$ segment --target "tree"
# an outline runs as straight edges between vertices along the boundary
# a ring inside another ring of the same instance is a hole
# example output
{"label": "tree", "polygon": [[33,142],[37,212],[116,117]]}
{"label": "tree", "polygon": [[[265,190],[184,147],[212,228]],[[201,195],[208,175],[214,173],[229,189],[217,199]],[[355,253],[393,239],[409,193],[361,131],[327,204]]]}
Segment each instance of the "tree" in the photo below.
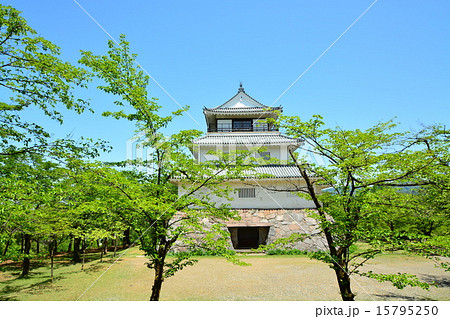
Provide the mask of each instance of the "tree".
{"label": "tree", "polygon": [[[40,36],[27,23],[17,10],[11,7],[0,5],[0,86],[5,94],[0,102],[0,149],[1,185],[0,203],[2,207],[0,216],[5,222],[0,230],[0,247],[5,240],[2,258],[24,258],[24,276],[28,271],[32,235],[45,236],[45,231],[37,226],[35,213],[42,213],[54,204],[50,195],[55,195],[54,188],[58,181],[51,180],[54,169],[60,171],[65,160],[69,157],[83,158],[97,156],[100,150],[108,150],[104,142],[94,142],[89,139],[74,140],[70,138],[53,139],[43,126],[38,123],[23,121],[23,114],[25,110],[34,108],[42,112],[51,119],[63,124],[62,109],[69,109],[81,114],[88,106],[88,102],[75,97],[73,90],[77,87],[85,87],[90,77],[87,71],[60,59],[60,50],[56,45]],[[23,235],[21,254],[12,248],[14,241],[20,231]],[[54,222],[45,223],[44,217],[42,227],[48,227],[58,225]]]}
{"label": "tree", "polygon": [[[98,88],[120,98],[114,103],[122,109],[116,112],[106,112],[102,115],[133,121],[137,129],[145,138],[144,146],[149,147],[154,151],[151,158],[146,161],[133,161],[121,165],[140,165],[148,169],[148,174],[136,170],[120,171],[106,167],[89,169],[91,176],[89,180],[94,181],[98,187],[103,188],[102,193],[111,194],[105,198],[105,205],[112,208],[138,233],[141,248],[149,258],[148,267],[154,269],[154,280],[150,300],[159,300],[162,284],[165,278],[174,275],[176,271],[194,263],[189,252],[178,254],[176,258],[169,262],[166,257],[176,243],[182,241],[190,247],[200,244],[204,248],[208,248],[232,260],[235,258],[227,252],[229,234],[218,223],[206,230],[204,223],[204,219],[224,220],[237,216],[225,205],[217,205],[211,200],[211,196],[226,196],[229,190],[223,183],[228,179],[237,176],[242,167],[239,163],[241,157],[237,155],[234,164],[218,162],[201,165],[186,153],[192,141],[200,132],[195,130],[183,131],[165,138],[162,132],[170,123],[175,116],[181,115],[184,110],[180,109],[167,116],[160,116],[161,108],[154,99],[149,99],[146,88],[150,78],[134,67],[134,56],[130,52],[128,43],[122,35],[118,46],[110,40],[108,56],[96,56],[89,52],[83,52],[80,62],[90,68],[106,84]],[[170,183],[174,178],[182,178],[186,187],[181,194],[177,194],[176,187]],[[204,235],[195,239],[191,235],[199,232]]]}
{"label": "tree", "polygon": [[72,142],[64,139],[51,140],[50,135],[43,127],[35,123],[29,123],[21,119],[20,112],[31,107],[36,107],[49,117],[62,123],[63,119],[58,107],[62,106],[80,113],[84,111],[87,106],[87,102],[74,96],[72,90],[76,87],[85,87],[89,77],[88,72],[59,59],[60,49],[53,43],[37,35],[36,31],[29,26],[24,18],[20,16],[20,12],[9,6],[0,5],[0,86],[11,93],[9,100],[0,101],[0,158],[19,153],[48,151],[54,149],[58,150],[73,146]]}
{"label": "tree", "polygon": [[418,139],[426,145],[427,151],[437,159],[437,165],[425,172],[424,177],[430,184],[418,189],[414,197],[415,202],[410,212],[412,214],[414,222],[412,226],[418,231],[420,235],[419,240],[410,243],[406,248],[410,252],[421,255],[434,260],[438,266],[450,272],[450,263],[440,258],[450,256],[450,172],[450,134],[444,125],[436,125],[423,129]]}
{"label": "tree", "polygon": [[2,205],[2,212],[0,216],[2,223],[2,232],[7,231],[10,241],[19,234],[23,239],[23,248],[21,253],[17,252],[8,254],[9,258],[22,260],[22,276],[27,276],[30,270],[31,246],[33,237],[38,238],[49,235],[56,236],[66,229],[63,225],[67,217],[62,209],[58,214],[53,208],[58,205],[61,199],[55,191],[61,177],[62,170],[56,163],[45,160],[41,155],[30,153],[10,155],[6,160],[0,163],[1,170],[0,177],[3,186],[0,201]]}
{"label": "tree", "polygon": [[[405,205],[411,198],[418,200],[412,195],[401,191],[408,187],[417,187],[431,184],[430,175],[441,178],[442,159],[444,148],[433,147],[431,138],[426,130],[417,135],[391,132],[396,126],[393,122],[381,123],[364,131],[323,128],[322,118],[317,115],[308,121],[302,121],[299,117],[279,115],[276,124],[290,136],[303,139],[305,149],[317,156],[323,157],[328,163],[324,166],[306,162],[291,150],[290,153],[307,185],[302,191],[305,197],[313,201],[316,209],[313,215],[318,221],[328,244],[328,251],[316,253],[312,256],[327,263],[335,271],[341,295],[343,300],[354,300],[355,296],[351,289],[351,275],[356,274],[373,278],[382,281],[390,281],[399,288],[409,285],[427,288],[428,284],[420,282],[415,276],[405,274],[389,275],[360,272],[360,268],[366,261],[387,250],[409,250],[430,241],[422,236],[410,214],[412,208]],[[329,191],[315,192],[315,183],[330,186]],[[367,249],[355,251],[355,244],[362,241],[369,244]],[[406,214],[398,214],[399,207],[409,212]],[[394,223],[398,223],[402,227],[389,227]],[[439,218],[435,211],[431,212],[435,218]],[[448,166],[448,157],[444,162]],[[444,253],[448,255],[448,246]],[[398,219],[402,215],[403,220]]]}
{"label": "tree", "polygon": [[[90,163],[77,159],[72,159],[67,166],[67,178],[64,182],[64,196],[66,204],[66,208],[72,216],[71,223],[72,230],[71,234],[74,238],[74,252],[72,261],[76,263],[84,261],[80,255],[80,244],[83,242],[84,251],[88,244],[98,241],[104,246],[107,238],[115,238],[117,233],[125,230],[125,226],[116,213],[115,210],[119,209],[117,205],[110,206],[106,205],[113,195],[104,188],[102,183],[96,184],[96,177],[91,173],[100,167],[98,163]],[[101,259],[106,249],[102,248]]]}

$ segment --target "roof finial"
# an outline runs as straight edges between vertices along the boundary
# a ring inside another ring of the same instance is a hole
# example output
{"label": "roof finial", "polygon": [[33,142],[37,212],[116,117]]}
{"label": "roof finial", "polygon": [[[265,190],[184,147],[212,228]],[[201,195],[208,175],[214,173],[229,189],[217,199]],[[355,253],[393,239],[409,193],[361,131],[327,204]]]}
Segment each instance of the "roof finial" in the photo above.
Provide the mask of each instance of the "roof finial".
{"label": "roof finial", "polygon": [[240,82],[240,86],[238,90],[238,92],[244,92],[243,84],[241,80]]}

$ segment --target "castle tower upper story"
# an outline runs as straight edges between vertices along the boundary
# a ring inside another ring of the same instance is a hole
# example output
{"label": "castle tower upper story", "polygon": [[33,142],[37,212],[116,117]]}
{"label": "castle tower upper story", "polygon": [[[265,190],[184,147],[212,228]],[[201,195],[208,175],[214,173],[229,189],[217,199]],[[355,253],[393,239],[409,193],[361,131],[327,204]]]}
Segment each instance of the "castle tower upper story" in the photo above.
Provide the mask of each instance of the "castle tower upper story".
{"label": "castle tower upper story", "polygon": [[213,108],[204,108],[203,111],[207,123],[208,133],[213,133],[217,132],[221,133],[226,132],[267,132],[278,131],[273,126],[262,121],[267,118],[277,119],[278,113],[282,111],[282,107],[270,107],[259,102],[246,93],[241,83],[237,93],[227,101],[221,105]]}
{"label": "castle tower upper story", "polygon": [[241,83],[237,93],[226,102],[216,107],[203,109],[207,126],[207,131],[206,135],[193,141],[195,146],[193,154],[199,161],[203,162],[209,159],[214,159],[211,151],[231,152],[238,150],[249,150],[260,149],[261,151],[255,154],[256,157],[273,158],[283,162],[288,161],[288,147],[298,148],[301,144],[300,140],[292,138],[282,135],[274,125],[266,121],[268,119],[277,119],[278,115],[282,112],[282,107],[272,107],[262,104],[246,93]]}

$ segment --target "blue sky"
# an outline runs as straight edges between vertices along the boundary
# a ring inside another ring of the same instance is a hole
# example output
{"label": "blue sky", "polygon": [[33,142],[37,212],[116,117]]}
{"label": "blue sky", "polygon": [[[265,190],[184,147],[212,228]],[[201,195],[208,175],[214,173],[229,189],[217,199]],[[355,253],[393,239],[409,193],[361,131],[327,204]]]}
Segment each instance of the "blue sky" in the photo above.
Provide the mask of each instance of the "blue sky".
{"label": "blue sky", "polygon": [[[193,128],[205,131],[202,108],[220,105],[234,95],[241,80],[247,93],[262,103],[271,105],[295,80],[374,0],[219,1],[159,1],[77,0],[113,37],[118,38],[121,33],[125,34],[141,65],[182,105],[190,105],[189,113],[200,125],[186,115],[174,121],[167,133]],[[346,129],[365,128],[396,117],[403,130],[417,130],[423,125],[438,123],[450,124],[450,0],[380,0],[275,104],[284,106],[284,113],[308,119],[312,114],[321,114],[330,126],[338,125]],[[21,0],[1,2],[17,8],[38,33],[61,47],[64,59],[75,64],[80,57],[79,50],[88,50],[100,55],[106,53],[108,37],[73,0]],[[100,159],[107,160],[124,160],[126,140],[133,135],[133,126],[126,122],[101,117],[101,112],[115,109],[111,97],[97,91],[94,82],[91,90],[78,92],[82,98],[89,97],[96,114],[87,113],[81,116],[66,111],[64,125],[60,126],[33,112],[28,115],[59,136],[71,133],[76,137],[83,136],[108,140],[115,149]],[[149,87],[150,95],[158,98],[165,114],[179,108],[154,82]]]}

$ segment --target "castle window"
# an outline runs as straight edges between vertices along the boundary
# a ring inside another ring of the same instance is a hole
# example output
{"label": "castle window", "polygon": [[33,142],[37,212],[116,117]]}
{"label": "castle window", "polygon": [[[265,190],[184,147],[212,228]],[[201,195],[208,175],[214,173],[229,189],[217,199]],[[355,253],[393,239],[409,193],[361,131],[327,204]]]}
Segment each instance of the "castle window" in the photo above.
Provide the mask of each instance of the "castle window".
{"label": "castle window", "polygon": [[233,120],[233,131],[237,131],[235,132],[242,131],[252,131],[252,120]]}
{"label": "castle window", "polygon": [[254,119],[253,122],[253,131],[269,131],[269,127],[267,122],[265,122],[265,119]]}
{"label": "castle window", "polygon": [[265,160],[270,160],[270,152],[261,152],[260,151],[259,156]]}
{"label": "castle window", "polygon": [[239,188],[238,191],[238,197],[241,198],[255,198],[255,188]]}
{"label": "castle window", "polygon": [[218,120],[217,121],[217,132],[231,132],[232,130],[232,120],[230,119],[220,119]]}

